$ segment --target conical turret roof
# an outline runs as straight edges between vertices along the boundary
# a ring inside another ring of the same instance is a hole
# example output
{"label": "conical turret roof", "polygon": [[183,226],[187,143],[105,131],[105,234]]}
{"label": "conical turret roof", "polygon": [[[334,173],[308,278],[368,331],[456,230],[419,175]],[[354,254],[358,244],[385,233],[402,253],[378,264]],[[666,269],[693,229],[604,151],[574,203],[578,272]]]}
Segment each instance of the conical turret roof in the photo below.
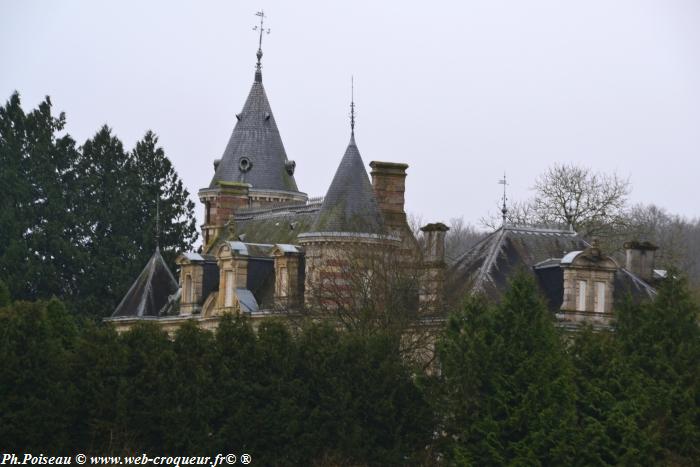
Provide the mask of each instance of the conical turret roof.
{"label": "conical turret roof", "polygon": [[379,234],[383,233],[383,219],[376,200],[375,195],[355,140],[353,132],[349,143],[331,184],[325,197],[320,211],[312,229],[316,232],[350,232]]}
{"label": "conical turret roof", "polygon": [[262,81],[262,74],[259,68],[255,74],[255,80],[241,112],[236,115],[237,121],[209,187],[216,188],[219,182],[241,182],[250,183],[253,189],[292,191],[298,191],[293,175],[293,167],[287,164],[288,160]]}
{"label": "conical turret roof", "polygon": [[168,301],[168,297],[176,292],[178,288],[178,284],[161,255],[158,247],[143,270],[115,310],[111,317],[123,317],[130,316],[134,317],[153,316],[159,316],[159,312]]}

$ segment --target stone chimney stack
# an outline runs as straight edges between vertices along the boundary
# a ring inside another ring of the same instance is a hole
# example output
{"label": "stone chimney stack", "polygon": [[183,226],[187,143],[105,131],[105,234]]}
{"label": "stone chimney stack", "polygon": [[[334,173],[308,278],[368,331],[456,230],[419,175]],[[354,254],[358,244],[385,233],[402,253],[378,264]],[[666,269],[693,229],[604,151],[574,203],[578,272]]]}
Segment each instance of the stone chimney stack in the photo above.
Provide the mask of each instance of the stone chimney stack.
{"label": "stone chimney stack", "polygon": [[444,294],[446,265],[445,260],[445,239],[446,233],[449,229],[445,224],[439,223],[433,223],[420,228],[424,235],[425,244],[423,254],[423,273],[421,277],[419,299],[421,311],[429,313],[439,311],[442,304]]}
{"label": "stone chimney stack", "polygon": [[373,189],[379,206],[387,226],[390,231],[400,233],[407,227],[406,216],[404,209],[404,201],[405,183],[407,164],[386,162],[373,161],[370,163]]}
{"label": "stone chimney stack", "polygon": [[649,282],[653,280],[654,269],[655,265],[655,252],[659,247],[647,241],[642,242],[636,241],[631,241],[624,244],[626,255],[626,269],[636,275],[644,281]]}
{"label": "stone chimney stack", "polygon": [[444,264],[445,260],[445,241],[446,233],[449,229],[445,224],[439,223],[432,223],[424,226],[420,229],[424,234],[425,245],[424,246],[424,262],[427,263]]}

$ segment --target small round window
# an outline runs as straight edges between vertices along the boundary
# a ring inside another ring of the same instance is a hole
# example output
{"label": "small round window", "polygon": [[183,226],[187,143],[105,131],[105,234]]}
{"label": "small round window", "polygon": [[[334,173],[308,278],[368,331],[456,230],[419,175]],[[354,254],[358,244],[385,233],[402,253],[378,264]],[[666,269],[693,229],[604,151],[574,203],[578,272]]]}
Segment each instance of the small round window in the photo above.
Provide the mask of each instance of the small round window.
{"label": "small round window", "polygon": [[248,172],[252,167],[252,163],[249,158],[244,156],[240,158],[239,163],[239,168],[241,172]]}

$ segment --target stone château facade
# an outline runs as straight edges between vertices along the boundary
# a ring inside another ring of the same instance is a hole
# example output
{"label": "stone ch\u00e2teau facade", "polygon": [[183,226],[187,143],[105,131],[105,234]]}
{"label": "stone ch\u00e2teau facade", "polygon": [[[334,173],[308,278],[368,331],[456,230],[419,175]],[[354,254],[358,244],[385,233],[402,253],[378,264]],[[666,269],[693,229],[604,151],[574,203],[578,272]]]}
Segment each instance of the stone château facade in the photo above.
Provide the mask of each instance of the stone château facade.
{"label": "stone ch\u00e2teau facade", "polygon": [[[463,254],[449,268],[445,260],[446,225],[439,223],[425,225],[419,242],[407,222],[404,201],[408,165],[398,162],[372,161],[370,181],[355,138],[353,115],[349,143],[324,198],[310,198],[298,189],[294,176],[297,164],[288,158],[263,84],[260,60],[263,54],[260,49],[253,84],[221,158],[213,162],[214,174],[210,184],[198,192],[206,214],[202,229],[203,246],[200,252],[183,252],[177,260],[179,278],[174,278],[157,250],[109,320],[121,331],[142,320],[152,320],[171,331],[190,319],[207,328],[214,328],[224,313],[244,314],[255,320],[263,317],[295,315],[318,306],[336,308],[354,300],[360,289],[391,262],[399,270],[416,270],[416,290],[408,293],[415,304],[419,318],[431,323],[441,320],[448,289],[454,298],[476,291],[496,299],[504,292],[509,277],[518,269],[533,274],[551,308],[564,326],[574,327],[584,320],[605,327],[610,321],[613,301],[627,293],[639,297],[654,297],[653,244],[628,243],[625,268],[571,231],[526,228],[504,225]],[[360,286],[350,277],[351,265],[362,272]],[[377,298],[377,289],[362,291]]]}

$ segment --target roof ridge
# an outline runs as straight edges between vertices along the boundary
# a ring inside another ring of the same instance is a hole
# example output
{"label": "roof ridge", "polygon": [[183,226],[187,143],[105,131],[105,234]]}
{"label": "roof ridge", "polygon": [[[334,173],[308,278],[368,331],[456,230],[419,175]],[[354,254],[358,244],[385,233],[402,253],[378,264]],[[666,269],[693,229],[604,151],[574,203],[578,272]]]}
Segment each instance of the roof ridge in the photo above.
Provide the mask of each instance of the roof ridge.
{"label": "roof ridge", "polygon": [[[157,248],[138,276],[113,312],[112,317],[123,316],[143,316],[150,304],[157,308],[150,311],[150,315],[157,315],[162,305],[158,307],[158,301],[167,302],[167,297],[170,293],[178,288],[178,284]],[[165,297],[155,297],[156,289],[161,293],[165,293]],[[160,270],[160,274],[157,279],[156,275]],[[165,283],[153,284],[158,281]],[[131,309],[124,309],[130,305]]]}
{"label": "roof ridge", "polygon": [[[481,289],[484,277],[491,268],[493,263],[502,244],[505,237],[506,229],[502,228],[498,230],[500,230],[500,234],[491,249],[484,264],[480,270],[479,274],[476,279],[474,287],[476,290]],[[498,232],[497,230],[494,234]]]}

